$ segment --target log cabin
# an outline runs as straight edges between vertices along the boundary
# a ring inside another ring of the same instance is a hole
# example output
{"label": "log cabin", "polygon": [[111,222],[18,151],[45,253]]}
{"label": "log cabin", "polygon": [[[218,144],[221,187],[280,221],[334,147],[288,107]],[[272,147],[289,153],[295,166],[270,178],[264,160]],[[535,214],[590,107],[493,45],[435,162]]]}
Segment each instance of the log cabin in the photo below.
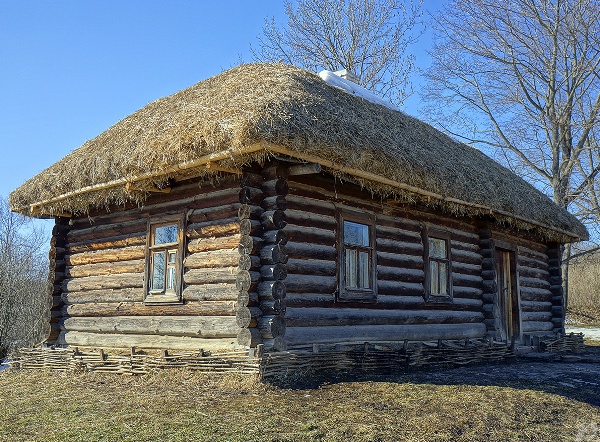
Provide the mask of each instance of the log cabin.
{"label": "log cabin", "polygon": [[551,336],[565,332],[560,266],[562,245],[588,238],[583,225],[544,194],[473,147],[462,144],[414,117],[332,86],[316,74],[284,64],[246,64],[227,71],[146,106],[106,130],[19,187],[9,196],[12,210],[29,216],[55,219],[50,252],[49,312],[46,344],[54,346],[190,350],[245,349],[260,345],[273,352],[305,346],[480,339],[517,344],[536,336]]}

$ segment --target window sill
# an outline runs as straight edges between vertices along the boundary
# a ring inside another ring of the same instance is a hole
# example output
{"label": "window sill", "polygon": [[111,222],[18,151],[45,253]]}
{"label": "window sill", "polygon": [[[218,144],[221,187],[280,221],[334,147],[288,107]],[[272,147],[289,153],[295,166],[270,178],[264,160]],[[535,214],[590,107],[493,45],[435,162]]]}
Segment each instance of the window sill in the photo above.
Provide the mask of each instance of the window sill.
{"label": "window sill", "polygon": [[183,304],[183,300],[179,296],[175,295],[154,294],[154,295],[150,294],[145,297],[144,302],[145,305],[151,305],[162,304],[160,305],[169,304]]}
{"label": "window sill", "polygon": [[452,296],[448,295],[428,295],[426,301],[430,303],[446,303],[450,304],[454,302]]}
{"label": "window sill", "polygon": [[346,290],[339,294],[337,298],[338,302],[357,302],[372,303],[376,302],[377,296],[373,290]]}

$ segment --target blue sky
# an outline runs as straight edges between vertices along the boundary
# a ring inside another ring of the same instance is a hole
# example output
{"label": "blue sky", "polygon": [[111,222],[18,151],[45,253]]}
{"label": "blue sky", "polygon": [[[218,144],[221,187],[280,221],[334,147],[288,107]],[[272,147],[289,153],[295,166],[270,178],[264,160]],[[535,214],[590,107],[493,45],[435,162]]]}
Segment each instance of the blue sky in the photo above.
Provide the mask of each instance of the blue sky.
{"label": "blue sky", "polygon": [[[256,46],[265,18],[273,16],[279,22],[285,22],[283,2],[262,0],[228,1],[143,1],[139,0],[57,1],[4,0],[0,5],[0,150],[0,195],[5,197],[22,183],[129,114],[160,97],[168,95],[238,64],[240,60],[251,61],[250,44]],[[428,42],[424,37],[422,47],[417,49],[418,64],[424,66],[428,62],[424,49]],[[417,101],[416,96],[407,108],[409,114]]]}

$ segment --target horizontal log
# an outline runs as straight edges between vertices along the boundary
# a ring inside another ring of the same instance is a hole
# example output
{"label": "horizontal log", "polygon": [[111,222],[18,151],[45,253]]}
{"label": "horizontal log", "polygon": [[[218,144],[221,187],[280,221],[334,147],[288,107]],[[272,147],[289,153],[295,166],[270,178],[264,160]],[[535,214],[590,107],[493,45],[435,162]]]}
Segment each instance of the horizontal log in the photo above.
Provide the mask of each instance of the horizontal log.
{"label": "horizontal log", "polygon": [[377,276],[378,280],[386,280],[408,282],[414,282],[422,284],[424,283],[425,277],[423,270],[419,269],[410,269],[398,267],[392,267],[377,265]]}
{"label": "horizontal log", "polygon": [[547,331],[551,331],[554,327],[553,323],[549,321],[550,322],[527,321],[523,321],[521,324],[521,331],[524,332]]}
{"label": "horizontal log", "polygon": [[193,285],[204,284],[227,283],[235,284],[238,271],[238,266],[231,266],[233,267],[213,268],[191,269],[185,272],[183,277],[185,284],[195,284]]}
{"label": "horizontal log", "polygon": [[240,243],[241,234],[236,234],[230,236],[211,238],[201,238],[192,240],[188,242],[188,253],[195,253],[219,250],[226,250],[237,249]]}
{"label": "horizontal log", "polygon": [[66,267],[64,276],[68,278],[77,278],[93,276],[112,275],[127,273],[143,273],[145,268],[145,259],[136,259],[138,260],[120,261],[109,263],[100,263],[71,266]]}
{"label": "horizontal log", "polygon": [[198,223],[225,219],[235,217],[240,209],[241,203],[232,201],[237,200],[237,191],[235,194],[226,199],[221,202],[216,202],[216,204],[223,204],[216,206],[211,206],[203,208],[199,208],[189,211],[188,223]]}
{"label": "horizontal log", "polygon": [[478,252],[463,250],[451,250],[451,257],[453,262],[460,262],[468,264],[482,265],[481,264],[483,258],[482,255]]}
{"label": "horizontal log", "polygon": [[312,227],[331,231],[335,231],[337,224],[335,216],[322,215],[299,210],[291,209],[290,197],[288,200],[288,209],[284,212],[286,213],[287,223],[301,226]]}
{"label": "horizontal log", "polygon": [[327,276],[305,275],[295,274],[289,274],[285,281],[286,291],[289,293],[293,292],[300,293],[333,293],[337,288],[337,280],[335,277]]}
{"label": "horizontal log", "polygon": [[536,258],[526,257],[528,256],[519,255],[517,261],[518,261],[518,265],[532,268],[536,268],[542,270],[548,270],[549,266],[548,262]]}
{"label": "horizontal log", "polygon": [[336,274],[337,266],[335,261],[328,261],[312,259],[289,259],[286,265],[288,274],[298,274],[322,276],[335,276]]}
{"label": "horizontal log", "polygon": [[548,301],[529,301],[521,300],[520,305],[523,312],[528,312],[551,311],[552,307],[552,303]]}
{"label": "horizontal log", "polygon": [[382,238],[376,238],[376,249],[381,252],[408,255],[416,255],[423,256],[423,247],[421,243],[411,243],[394,240],[390,239]]}
{"label": "horizontal log", "polygon": [[393,253],[382,252],[378,250],[377,253],[377,264],[382,266],[399,267],[409,269],[423,269],[423,257],[420,255],[409,255]]}
{"label": "horizontal log", "polygon": [[469,287],[457,286],[453,286],[453,294],[454,298],[482,299],[483,291],[479,288]]}
{"label": "horizontal log", "polygon": [[549,289],[551,285],[547,280],[543,280],[535,278],[519,277],[519,283],[521,287]]}
{"label": "horizontal log", "polygon": [[[384,295],[377,297],[375,303],[357,305],[358,308],[365,309],[420,309],[443,310],[468,310],[477,312],[481,310],[483,304],[481,300],[456,298],[450,303],[437,303],[427,302],[422,296],[404,296]],[[286,295],[285,301],[287,307],[300,307],[304,308],[309,307],[336,308],[340,306],[340,303],[336,301],[333,294],[326,294],[290,293]],[[344,302],[344,307],[352,304]]]}
{"label": "horizontal log", "polygon": [[285,315],[286,326],[293,327],[335,326],[346,325],[369,325],[434,324],[457,324],[482,322],[484,318],[482,312],[462,311],[420,310],[389,310],[350,308],[296,308],[288,307]]}
{"label": "horizontal log", "polygon": [[483,280],[481,276],[477,275],[464,274],[456,272],[453,265],[452,272],[452,281],[454,286],[470,287],[480,289],[482,289],[483,285]]}
{"label": "horizontal log", "polygon": [[420,231],[414,231],[385,226],[380,225],[376,225],[376,232],[377,238],[385,239],[389,239],[397,241],[404,242],[419,244],[421,243],[421,235]]}
{"label": "horizontal log", "polygon": [[234,216],[225,219],[213,220],[191,223],[188,224],[186,228],[186,236],[191,239],[200,238],[208,238],[218,236],[228,236],[239,232],[239,219]]}
{"label": "horizontal log", "polygon": [[168,305],[160,304],[145,305],[141,303],[124,302],[116,304],[114,303],[99,303],[77,304],[66,306],[63,310],[63,316],[154,316],[235,316],[238,304],[234,301],[203,301],[201,302],[189,302],[185,304]]}
{"label": "horizontal log", "polygon": [[239,291],[233,283],[215,283],[213,284],[189,285],[182,291],[182,298],[187,301],[235,301],[239,299]]}
{"label": "horizontal log", "polygon": [[66,265],[71,266],[83,265],[101,263],[113,263],[121,261],[126,261],[145,258],[145,246],[137,245],[139,246],[134,246],[114,248],[109,248],[101,250],[96,250],[66,255],[65,260]]}
{"label": "horizontal log", "polygon": [[536,278],[537,279],[548,280],[549,276],[550,276],[548,271],[542,269],[525,266],[517,266],[517,270],[520,277]]}
{"label": "horizontal log", "polygon": [[484,323],[472,323],[470,324],[431,324],[409,325],[352,326],[316,327],[287,327],[285,337],[288,345],[319,343],[397,341],[409,340],[413,341],[446,340],[454,340],[472,338],[480,338],[486,335],[487,329]]}
{"label": "horizontal log", "polygon": [[64,292],[61,297],[64,304],[69,304],[104,303],[137,302],[142,302],[144,297],[143,288],[124,288],[122,289],[111,289],[89,290],[78,292]]}
{"label": "horizontal log", "polygon": [[201,349],[209,351],[222,350],[234,350],[240,348],[236,338],[202,338],[182,336],[166,336],[123,334],[92,333],[86,332],[71,331],[67,332],[62,332],[57,340],[57,344],[63,345],[87,347],[104,347],[129,349],[132,347],[154,349],[193,350],[197,350]]}
{"label": "horizontal log", "polygon": [[553,316],[551,312],[538,311],[534,312],[529,312],[521,311],[521,321],[526,322],[524,321],[543,322],[550,322]]}
{"label": "horizontal log", "polygon": [[240,327],[236,324],[236,317],[210,316],[114,316],[110,317],[73,317],[65,319],[63,323],[63,329],[67,331],[75,331],[110,334],[114,333],[148,335],[190,336],[192,337],[221,338],[236,337]]}
{"label": "horizontal log", "polygon": [[235,249],[216,250],[205,252],[201,252],[190,254],[185,258],[183,263],[185,268],[191,269],[214,268],[231,267],[239,265],[240,257],[238,250],[234,248]]}
{"label": "horizontal log", "polygon": [[378,295],[391,295],[414,296],[423,296],[424,292],[424,287],[422,283],[405,282],[399,281],[394,281],[378,280],[377,283]]}
{"label": "horizontal log", "polygon": [[[140,231],[125,235],[119,235],[107,238],[68,243],[62,253],[68,252],[71,255],[79,253],[91,252],[109,249],[122,248],[128,247],[145,246],[141,248],[145,251],[145,247],[147,240],[147,229],[145,226],[144,229]],[[93,262],[109,262],[112,258],[105,261],[90,261]]]}
{"label": "horizontal log", "polygon": [[453,272],[462,274],[475,276],[479,277],[483,277],[482,270],[482,266],[478,264],[473,264],[465,263],[457,261],[453,261],[452,264],[452,268]]}
{"label": "horizontal log", "polygon": [[147,228],[147,218],[143,217],[138,218],[130,221],[100,225],[84,228],[74,229],[70,230],[67,236],[67,242],[80,242],[86,240],[97,239],[101,239],[114,236],[129,234],[136,232],[145,231]]}
{"label": "horizontal log", "polygon": [[315,259],[329,261],[336,261],[337,255],[336,249],[333,245],[329,246],[298,242],[293,242],[289,241],[285,247],[286,251],[289,258],[304,259]]}
{"label": "horizontal log", "polygon": [[259,297],[257,292],[250,292],[243,290],[239,291],[237,299],[238,306],[259,306]]}
{"label": "horizontal log", "polygon": [[336,244],[336,235],[334,230],[318,228],[310,225],[306,226],[288,223],[284,230],[287,234],[289,240],[299,243],[310,243],[327,245],[331,246]]}
{"label": "horizontal log", "polygon": [[68,292],[79,291],[105,289],[134,288],[142,288],[144,275],[143,273],[124,273],[122,274],[110,275],[92,276],[73,279],[67,279],[63,281],[62,286],[63,290]]}
{"label": "horizontal log", "polygon": [[561,318],[561,319],[565,317],[565,311],[563,306],[552,306],[551,309],[551,313],[553,317],[557,318]]}
{"label": "horizontal log", "polygon": [[254,328],[244,328],[239,330],[237,337],[237,342],[239,346],[249,347],[253,348],[262,343],[263,341],[261,333],[258,329]]}

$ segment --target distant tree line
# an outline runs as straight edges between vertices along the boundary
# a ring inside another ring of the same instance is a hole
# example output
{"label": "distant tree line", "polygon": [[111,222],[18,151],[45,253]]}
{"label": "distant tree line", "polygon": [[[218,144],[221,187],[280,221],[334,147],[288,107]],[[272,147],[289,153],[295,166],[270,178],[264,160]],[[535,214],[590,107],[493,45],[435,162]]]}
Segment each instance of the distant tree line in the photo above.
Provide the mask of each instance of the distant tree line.
{"label": "distant tree line", "polygon": [[10,212],[6,199],[0,197],[0,359],[16,347],[37,344],[43,340],[47,331],[50,299],[47,291],[48,277],[47,238],[43,230],[33,224],[32,219]]}

